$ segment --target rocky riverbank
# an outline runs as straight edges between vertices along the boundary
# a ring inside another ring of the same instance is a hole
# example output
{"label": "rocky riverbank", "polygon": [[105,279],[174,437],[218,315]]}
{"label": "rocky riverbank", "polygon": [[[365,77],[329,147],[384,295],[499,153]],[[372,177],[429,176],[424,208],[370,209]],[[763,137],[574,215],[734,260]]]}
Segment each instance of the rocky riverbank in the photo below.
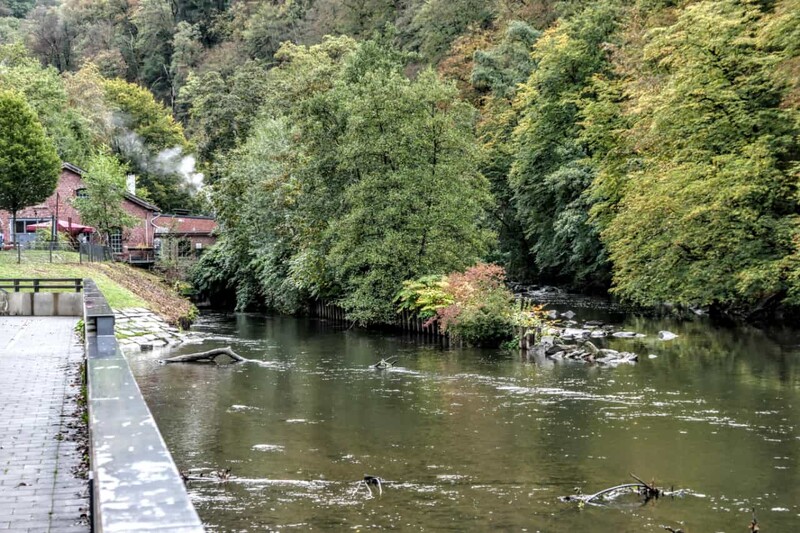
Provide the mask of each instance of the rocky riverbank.
{"label": "rocky riverbank", "polygon": [[114,311],[116,323],[116,336],[123,352],[146,350],[179,344],[187,340],[188,334],[177,328],[172,326],[157,314],[145,308],[129,308]]}

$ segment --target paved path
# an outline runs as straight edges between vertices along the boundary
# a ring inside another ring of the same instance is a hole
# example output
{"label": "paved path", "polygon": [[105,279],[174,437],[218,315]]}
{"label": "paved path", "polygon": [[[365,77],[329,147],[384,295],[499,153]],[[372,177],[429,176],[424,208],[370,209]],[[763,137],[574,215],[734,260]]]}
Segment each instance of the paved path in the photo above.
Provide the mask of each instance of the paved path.
{"label": "paved path", "polygon": [[83,357],[83,349],[72,331],[78,319],[61,317],[0,317],[0,450],[0,533],[17,532],[89,532],[88,522],[81,514],[88,514],[88,482],[75,477],[73,471],[78,467],[82,453],[73,439],[75,425],[80,423],[75,400],[80,391],[78,383],[78,367]]}

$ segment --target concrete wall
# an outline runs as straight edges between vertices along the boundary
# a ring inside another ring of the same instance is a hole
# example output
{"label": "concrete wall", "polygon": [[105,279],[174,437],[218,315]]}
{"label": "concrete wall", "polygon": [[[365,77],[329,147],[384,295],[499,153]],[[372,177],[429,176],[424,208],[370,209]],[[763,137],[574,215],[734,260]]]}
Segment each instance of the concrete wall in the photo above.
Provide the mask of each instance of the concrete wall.
{"label": "concrete wall", "polygon": [[92,280],[84,280],[84,319],[86,331],[89,427],[90,437],[90,464],[93,477],[93,527],[95,533],[158,531],[201,533],[204,528],[191,502],[178,471],[114,336],[114,314]]}
{"label": "concrete wall", "polygon": [[10,293],[0,292],[0,314],[14,316],[83,316],[83,294],[75,292],[68,293],[42,292],[38,293],[26,292]]}

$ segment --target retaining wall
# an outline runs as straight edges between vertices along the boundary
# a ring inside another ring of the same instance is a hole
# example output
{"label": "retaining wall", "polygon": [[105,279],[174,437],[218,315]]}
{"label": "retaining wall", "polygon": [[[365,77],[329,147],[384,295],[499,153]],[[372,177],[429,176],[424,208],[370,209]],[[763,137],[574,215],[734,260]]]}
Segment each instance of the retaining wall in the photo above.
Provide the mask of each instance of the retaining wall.
{"label": "retaining wall", "polygon": [[37,293],[29,292],[0,292],[0,314],[15,316],[83,316],[83,294],[75,292],[41,292]]}
{"label": "retaining wall", "polygon": [[89,426],[90,440],[90,461],[93,483],[92,492],[93,500],[92,519],[94,532],[138,532],[163,531],[192,533],[204,531],[203,526],[190,500],[178,471],[114,336],[114,314],[92,280],[86,279],[84,283],[83,311],[86,333]]}

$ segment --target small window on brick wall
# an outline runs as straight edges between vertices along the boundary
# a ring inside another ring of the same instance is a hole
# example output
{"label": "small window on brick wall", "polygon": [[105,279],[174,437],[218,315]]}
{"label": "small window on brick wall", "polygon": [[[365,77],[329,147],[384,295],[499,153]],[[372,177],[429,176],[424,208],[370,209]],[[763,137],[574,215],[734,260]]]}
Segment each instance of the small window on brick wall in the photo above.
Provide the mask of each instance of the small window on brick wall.
{"label": "small window on brick wall", "polygon": [[193,253],[191,241],[185,238],[178,241],[178,256],[182,258],[192,256]]}
{"label": "small window on brick wall", "polygon": [[86,188],[78,188],[80,189],[76,189],[75,194],[77,198],[88,198],[88,193]]}

